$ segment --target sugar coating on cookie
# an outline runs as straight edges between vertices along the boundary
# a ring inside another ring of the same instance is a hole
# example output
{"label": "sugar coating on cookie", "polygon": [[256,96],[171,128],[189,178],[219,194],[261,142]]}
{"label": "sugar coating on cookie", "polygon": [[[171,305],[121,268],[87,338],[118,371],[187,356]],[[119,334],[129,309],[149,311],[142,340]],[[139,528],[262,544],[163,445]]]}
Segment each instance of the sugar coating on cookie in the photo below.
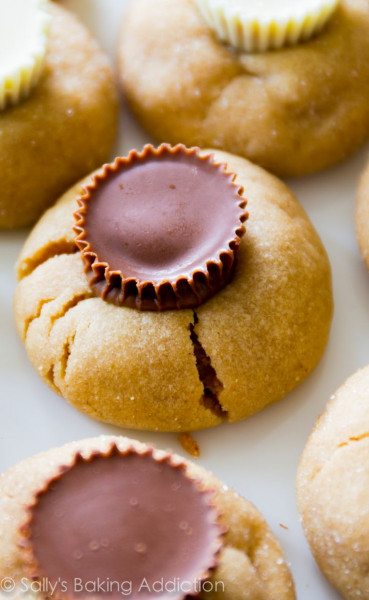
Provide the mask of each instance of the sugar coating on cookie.
{"label": "sugar coating on cookie", "polygon": [[[78,540],[81,529],[90,533],[95,527],[99,529],[105,517],[107,526],[102,534],[101,545],[97,550],[95,544],[79,558],[59,563],[56,569],[62,572],[78,563],[82,564],[82,580],[86,566],[100,558],[97,569],[104,563],[111,571],[116,555],[110,554],[107,544],[123,527],[135,534],[133,571],[137,574],[145,563],[151,565],[153,573],[162,573],[164,580],[169,578],[168,585],[178,585],[178,577],[173,583],[170,570],[186,547],[194,549],[176,564],[185,580],[194,564],[216,567],[206,576],[206,597],[219,600],[244,600],[248,598],[272,598],[276,600],[294,600],[295,596],[292,578],[279,545],[265,522],[253,505],[222,484],[207,471],[180,457],[157,450],[150,450],[144,444],[121,437],[106,436],[71,443],[27,459],[0,476],[0,529],[2,533],[0,541],[0,578],[9,577],[15,580],[23,594],[32,586],[25,563],[22,543],[24,539],[23,526],[29,519],[30,506],[34,504],[36,495],[43,490],[40,500],[46,501],[41,512],[36,509],[40,536],[36,542],[39,546],[50,543],[50,554],[45,554],[45,561],[49,564],[54,552],[58,553]],[[131,522],[115,520],[115,531],[111,531],[108,525],[113,520],[110,511],[113,506],[113,511],[144,514],[142,522],[133,516]],[[47,504],[50,518],[59,532],[57,545],[51,544],[57,532],[52,530],[50,537],[42,535],[42,524]],[[146,455],[141,464],[145,470],[135,469],[137,481],[128,463],[121,462],[122,456],[131,454],[134,464],[139,460],[138,455]],[[58,522],[76,514],[80,510],[80,518],[68,536],[68,527],[58,529]],[[99,462],[98,456],[111,454],[113,445],[117,448],[113,461]],[[220,547],[218,525],[214,526],[214,514],[219,515],[222,534]],[[96,484],[107,476],[112,487],[101,487]],[[54,492],[46,490],[47,483],[56,478]],[[33,590],[37,589],[37,583],[51,582],[46,578],[33,581]],[[172,544],[173,556],[163,560],[168,548]],[[164,527],[159,527],[163,513],[168,509]],[[139,539],[144,535],[147,548],[135,541]],[[146,587],[141,597],[150,598],[159,596],[153,593],[145,595]],[[28,595],[38,600],[45,596],[41,593]],[[166,472],[151,472],[161,464]],[[142,526],[149,518],[152,525],[146,529]],[[168,483],[171,489],[163,497],[163,491]],[[151,489],[144,488],[153,476]],[[163,597],[172,598],[174,588]],[[67,486],[71,486],[71,495],[66,495]],[[186,503],[181,498],[181,489],[186,496]],[[129,543],[121,551],[129,553]],[[78,472],[74,471],[78,454]],[[128,489],[131,502],[126,503]],[[92,575],[92,582],[96,580],[96,570]],[[73,474],[81,476],[68,481]],[[195,530],[188,529],[191,520]],[[119,496],[122,500],[122,508],[117,501]],[[197,588],[195,597],[202,597]],[[123,481],[128,482],[128,488],[123,487]],[[80,503],[70,502],[78,497]],[[51,509],[55,498],[55,512]],[[106,514],[98,514],[101,508]],[[81,528],[84,522],[88,530]],[[218,554],[214,563],[214,551]],[[127,578],[128,585],[133,572]],[[59,473],[62,466],[65,474]]]}
{"label": "sugar coating on cookie", "polygon": [[286,186],[266,172],[244,160],[224,153],[214,152],[214,160],[228,165],[229,171],[236,174],[235,184],[244,188],[250,215],[245,236],[240,244],[233,279],[210,299],[194,309],[168,310],[162,312],[142,311],[109,303],[96,295],[86,276],[84,263],[76,245],[73,221],[81,186],[74,188],[44,215],[26,242],[18,264],[19,283],[15,294],[15,314],[17,326],[32,364],[48,385],[80,410],[99,420],[137,429],[190,431],[246,418],[273,402],[281,399],[307,377],[319,361],[327,343],[332,313],[332,297],[330,268],[326,253],[306,214]]}
{"label": "sugar coating on cookie", "polygon": [[305,448],[298,471],[297,482],[298,501],[304,529],[315,558],[320,568],[332,584],[346,600],[369,597],[369,466],[369,367],[365,367],[349,378],[330,399],[325,412],[318,420]]}

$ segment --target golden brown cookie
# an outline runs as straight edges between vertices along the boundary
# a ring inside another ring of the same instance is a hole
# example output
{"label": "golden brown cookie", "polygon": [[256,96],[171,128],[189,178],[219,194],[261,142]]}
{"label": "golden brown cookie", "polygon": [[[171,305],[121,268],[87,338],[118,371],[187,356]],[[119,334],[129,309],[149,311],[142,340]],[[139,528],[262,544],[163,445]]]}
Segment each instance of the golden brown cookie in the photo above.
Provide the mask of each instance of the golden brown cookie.
{"label": "golden brown cookie", "polygon": [[357,195],[356,214],[356,225],[357,235],[361,252],[366,264],[369,269],[369,164],[365,170],[361,178]]}
{"label": "golden brown cookie", "polygon": [[[211,600],[291,600],[295,598],[293,582],[279,545],[260,514],[253,505],[225,486],[206,470],[177,456],[171,456],[171,463],[185,463],[187,475],[200,483],[202,490],[212,495],[211,500],[221,519],[222,525],[227,531],[223,540],[216,570],[212,572],[211,581],[218,582],[217,592],[202,593],[199,597]],[[141,454],[149,451],[146,445],[121,437],[106,436],[71,443],[23,461],[0,476],[0,579],[13,578],[23,593],[28,583],[25,555],[19,546],[23,538],[22,527],[28,520],[29,511],[28,506],[34,502],[35,495],[53,477],[57,476],[60,466],[72,466],[77,452],[81,453],[85,461],[98,452],[105,454],[115,445],[122,454],[132,449]],[[154,449],[153,458],[161,462],[167,453]],[[95,510],[87,496],[84,500],[85,509],[82,513]],[[90,557],[81,557],[81,571],[86,568],[86,561],[94,559],[92,549]],[[157,539],[156,548],[159,555],[161,545],[167,543],[162,539]],[[79,507],[72,505],[68,510],[72,512]],[[101,495],[94,499],[97,503],[105,496]],[[69,519],[63,511],[59,518]],[[44,598],[41,593],[33,598]],[[65,565],[59,569],[65,573]],[[94,552],[100,551],[96,544]],[[100,477],[97,469],[95,477]],[[57,509],[54,516],[58,519]]]}
{"label": "golden brown cookie", "polygon": [[25,226],[34,222],[47,207],[71,185],[109,158],[117,133],[117,95],[112,71],[107,60],[89,33],[72,14],[60,6],[50,3],[51,20],[45,69],[40,81],[25,100],[0,112],[1,143],[0,148],[1,193],[0,204],[0,228],[12,228]]}
{"label": "golden brown cookie", "polygon": [[344,0],[323,32],[310,41],[276,51],[254,54],[236,51],[221,43],[201,15],[194,0],[136,0],[131,2],[124,20],[119,51],[121,78],[126,96],[137,118],[156,139],[219,148],[245,157],[281,176],[295,176],[318,171],[343,160],[369,137],[369,6],[364,0]]}
{"label": "golden brown cookie", "polygon": [[305,532],[318,565],[332,584],[339,591],[343,598],[350,600],[369,597],[369,403],[369,366],[350,377],[331,399],[324,414],[317,422],[305,448],[298,471],[297,486],[299,506]]}
{"label": "golden brown cookie", "polygon": [[307,216],[288,188],[277,179],[244,159],[216,151],[214,155],[217,161],[227,163],[229,171],[238,174],[235,183],[244,188],[250,214],[245,235],[240,245],[236,271],[232,281],[212,298],[194,310],[185,309],[160,312],[143,312],[124,306],[115,306],[95,296],[87,281],[81,258],[74,241],[73,215],[80,186],[73,188],[43,216],[27,240],[18,262],[19,283],[15,294],[15,316],[18,329],[33,366],[50,387],[84,412],[99,420],[136,429],[188,431],[244,419],[283,397],[305,379],[317,364],[326,346],[332,315],[331,273],[326,253]]}

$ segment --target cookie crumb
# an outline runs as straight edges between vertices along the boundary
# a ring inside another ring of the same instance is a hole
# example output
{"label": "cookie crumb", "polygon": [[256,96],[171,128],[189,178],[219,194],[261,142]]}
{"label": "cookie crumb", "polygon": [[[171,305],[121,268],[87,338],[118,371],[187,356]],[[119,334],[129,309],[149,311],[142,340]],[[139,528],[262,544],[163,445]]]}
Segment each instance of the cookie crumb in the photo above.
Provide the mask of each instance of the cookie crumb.
{"label": "cookie crumb", "polygon": [[178,435],[178,440],[184,450],[189,454],[194,457],[198,458],[200,455],[200,449],[198,444],[191,434],[187,433],[182,433]]}

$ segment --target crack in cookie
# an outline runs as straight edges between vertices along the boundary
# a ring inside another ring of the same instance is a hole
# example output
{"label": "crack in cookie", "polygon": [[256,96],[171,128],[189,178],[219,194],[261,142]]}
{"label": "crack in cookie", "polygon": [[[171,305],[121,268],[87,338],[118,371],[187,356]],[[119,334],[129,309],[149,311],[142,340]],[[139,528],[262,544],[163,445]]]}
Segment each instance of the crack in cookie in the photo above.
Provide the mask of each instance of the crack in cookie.
{"label": "crack in cookie", "polygon": [[366,432],[359,435],[349,437],[348,440],[345,441],[340,443],[337,447],[340,448],[345,447],[349,445],[354,442],[359,442],[365,439],[368,439],[369,437],[369,432]]}
{"label": "crack in cookie", "polygon": [[50,367],[48,371],[44,374],[44,376],[48,384],[58,395],[62,396],[62,393],[55,381],[55,373],[54,371],[55,367],[54,362]]}
{"label": "crack in cookie", "polygon": [[20,262],[18,270],[18,280],[20,281],[31,274],[35,269],[52,258],[56,256],[67,254],[75,254],[78,250],[78,249],[74,242],[66,239],[60,239],[62,240],[53,241],[44,246],[33,255]]}
{"label": "crack in cookie", "polygon": [[72,353],[74,345],[74,341],[76,336],[76,331],[70,336],[69,336],[65,343],[63,347],[63,352],[60,358],[59,364],[60,368],[60,376],[63,381],[65,381],[67,371],[68,367],[68,363]]}
{"label": "crack in cookie", "polygon": [[41,299],[38,304],[35,312],[25,319],[24,323],[22,336],[23,340],[25,340],[27,336],[30,325],[31,326],[32,322],[40,318],[43,308],[46,304],[53,302],[55,299],[54,297],[52,298]]}
{"label": "crack in cookie", "polygon": [[209,409],[216,416],[225,420],[228,418],[228,412],[224,410],[220,402],[219,397],[224,388],[223,384],[219,379],[215,370],[211,363],[211,359],[207,354],[200,341],[195,329],[199,321],[196,311],[193,311],[194,318],[193,322],[189,324],[190,334],[190,338],[193,345],[193,349],[196,362],[196,366],[204,392],[201,401],[205,408]]}
{"label": "crack in cookie", "polygon": [[68,312],[79,304],[79,303],[92,297],[92,293],[86,292],[79,293],[74,296],[67,302],[63,305],[59,311],[54,314],[50,316],[50,322],[49,335],[50,335],[55,324],[59,320],[65,316]]}

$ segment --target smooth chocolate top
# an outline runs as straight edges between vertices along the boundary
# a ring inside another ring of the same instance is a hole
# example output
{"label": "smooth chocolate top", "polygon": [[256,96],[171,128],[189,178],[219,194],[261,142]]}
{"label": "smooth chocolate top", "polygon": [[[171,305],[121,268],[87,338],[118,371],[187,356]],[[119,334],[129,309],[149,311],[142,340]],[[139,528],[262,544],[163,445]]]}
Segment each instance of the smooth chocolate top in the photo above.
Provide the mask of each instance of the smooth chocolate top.
{"label": "smooth chocolate top", "polygon": [[[106,177],[99,179],[95,189],[91,189],[84,216],[84,238],[100,263],[107,263],[109,272],[121,272],[123,279],[151,285],[151,295],[156,285],[174,285],[174,294],[180,297],[183,292],[176,284],[180,278],[192,282],[194,273],[202,272],[202,281],[198,291],[192,286],[199,298],[191,303],[197,305],[212,295],[229,280],[233,264],[233,256],[243,231],[242,223],[246,218],[243,210],[245,203],[239,192],[240,188],[233,183],[234,176],[224,172],[224,165],[216,165],[210,157],[203,158],[196,152],[182,147],[178,150],[163,146],[158,152],[147,150],[144,157],[138,155],[106,173]],[[94,276],[95,289],[107,299],[119,304],[125,304],[125,298],[114,293],[107,297],[108,291],[117,284],[104,286],[106,282]],[[209,263],[218,263],[221,274],[209,281]],[[173,308],[172,303],[166,298],[158,308]],[[176,308],[183,307],[180,300]]]}
{"label": "smooth chocolate top", "polygon": [[67,582],[67,598],[104,597],[121,600],[123,594],[116,589],[91,595],[81,590],[74,591],[76,579],[84,582],[118,582],[127,589],[127,581],[132,583],[132,594],[127,597],[145,600],[150,598],[178,600],[186,597],[186,593],[155,593],[145,588],[138,590],[145,579],[150,587],[162,578],[164,582],[175,580],[193,582],[204,577],[213,566],[219,545],[219,527],[215,510],[209,503],[209,495],[199,490],[196,483],[187,476],[183,468],[155,460],[151,454],[140,455],[134,452],[122,455],[117,451],[108,457],[96,456],[89,463],[80,458],[73,467],[51,483],[48,489],[40,494],[32,512],[29,529],[33,557],[38,566],[38,578],[45,577],[51,582]]}
{"label": "smooth chocolate top", "polygon": [[106,261],[111,271],[120,270],[125,276],[158,283],[165,279],[173,280],[182,275],[189,276],[195,268],[202,266],[222,249],[234,237],[235,227],[240,213],[237,201],[232,204],[232,198],[238,200],[236,190],[231,187],[227,178],[219,174],[211,163],[199,160],[195,155],[184,155],[167,155],[135,163],[113,175],[99,188],[95,191],[86,216],[86,232],[92,247],[101,261]]}

